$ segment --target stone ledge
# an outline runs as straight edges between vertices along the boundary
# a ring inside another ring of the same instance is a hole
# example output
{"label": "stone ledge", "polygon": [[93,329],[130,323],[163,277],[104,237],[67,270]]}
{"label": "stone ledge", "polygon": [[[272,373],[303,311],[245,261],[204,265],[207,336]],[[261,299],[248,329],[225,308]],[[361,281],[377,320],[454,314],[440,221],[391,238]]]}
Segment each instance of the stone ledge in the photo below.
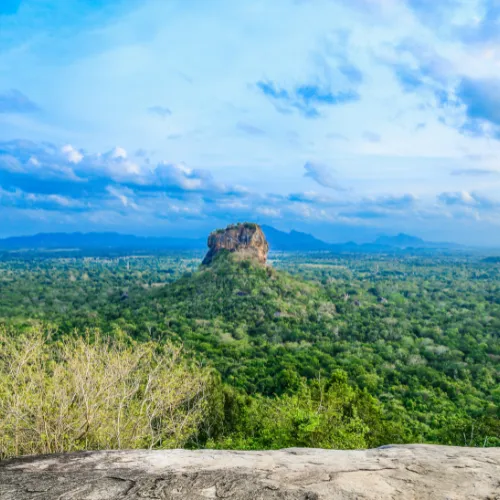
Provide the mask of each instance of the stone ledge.
{"label": "stone ledge", "polygon": [[222,498],[247,500],[266,499],[336,500],[349,499],[430,499],[477,499],[500,500],[500,448],[479,449],[423,445],[385,446],[372,450],[344,451],[305,449],[247,452],[229,451],[145,450],[85,452],[47,456],[27,457],[0,462],[0,499],[5,500],[55,500],[182,499],[197,500]]}

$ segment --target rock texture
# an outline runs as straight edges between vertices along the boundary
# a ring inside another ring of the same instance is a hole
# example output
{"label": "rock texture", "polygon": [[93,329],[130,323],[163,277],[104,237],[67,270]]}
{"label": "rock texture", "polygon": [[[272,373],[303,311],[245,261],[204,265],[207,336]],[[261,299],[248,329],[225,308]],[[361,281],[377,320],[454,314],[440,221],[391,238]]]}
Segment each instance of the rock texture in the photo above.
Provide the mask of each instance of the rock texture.
{"label": "rock texture", "polygon": [[223,250],[231,252],[235,252],[244,257],[255,258],[262,264],[266,263],[269,246],[265,236],[261,228],[257,224],[251,223],[242,223],[244,224],[231,225],[226,228],[212,232],[209,236],[208,241],[209,250],[203,261],[203,265],[209,265],[217,254]]}
{"label": "rock texture", "polygon": [[389,499],[436,500],[479,499],[500,500],[500,448],[477,449],[419,445],[389,446],[373,450],[357,451],[346,451],[295,449],[267,452],[203,451],[170,450],[162,451],[108,451],[22,458],[0,463],[0,499],[5,500],[137,500],[141,499],[196,500],[217,499],[254,500],[258,499],[331,500]]}

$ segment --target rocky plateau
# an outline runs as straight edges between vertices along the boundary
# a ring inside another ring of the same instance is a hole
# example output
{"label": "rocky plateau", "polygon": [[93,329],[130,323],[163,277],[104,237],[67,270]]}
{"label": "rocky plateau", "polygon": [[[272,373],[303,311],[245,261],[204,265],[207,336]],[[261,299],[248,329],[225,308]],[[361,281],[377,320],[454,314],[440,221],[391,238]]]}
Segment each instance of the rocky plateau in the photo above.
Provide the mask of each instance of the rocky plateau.
{"label": "rocky plateau", "polygon": [[250,452],[202,450],[114,451],[84,452],[49,456],[23,457],[0,463],[0,499],[5,500],[134,500],[145,499],[188,500],[225,499],[245,500],[270,499],[295,500],[424,500],[500,500],[500,448],[465,448],[425,445],[398,445],[369,450],[344,451],[311,449],[289,449],[278,451],[258,451]]}

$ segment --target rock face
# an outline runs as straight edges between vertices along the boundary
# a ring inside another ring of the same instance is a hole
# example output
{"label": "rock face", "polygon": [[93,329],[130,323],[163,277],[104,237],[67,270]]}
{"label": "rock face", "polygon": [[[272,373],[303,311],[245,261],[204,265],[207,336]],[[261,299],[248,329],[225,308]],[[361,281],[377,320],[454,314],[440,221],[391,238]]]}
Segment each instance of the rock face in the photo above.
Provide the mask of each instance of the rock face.
{"label": "rock face", "polygon": [[129,499],[200,500],[224,498],[238,500],[276,499],[301,500],[357,500],[366,499],[389,500],[500,499],[500,448],[485,448],[481,449],[418,445],[383,447],[375,450],[349,451],[298,449],[265,452],[205,451],[170,450],[162,451],[108,451],[22,458],[0,463],[0,499],[5,500],[108,500]]}
{"label": "rock face", "polygon": [[236,252],[244,257],[255,258],[262,264],[266,263],[269,246],[265,236],[261,228],[257,224],[251,223],[241,223],[243,224],[231,225],[224,229],[216,230],[209,235],[208,242],[209,250],[203,261],[203,265],[209,265],[217,254],[223,250],[231,252]]}

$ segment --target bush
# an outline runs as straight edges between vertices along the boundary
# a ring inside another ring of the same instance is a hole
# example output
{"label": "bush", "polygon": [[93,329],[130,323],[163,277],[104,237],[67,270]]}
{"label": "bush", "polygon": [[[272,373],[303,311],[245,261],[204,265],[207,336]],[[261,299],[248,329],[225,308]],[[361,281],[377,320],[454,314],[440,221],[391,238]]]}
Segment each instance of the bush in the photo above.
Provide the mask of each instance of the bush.
{"label": "bush", "polygon": [[87,332],[86,338],[67,338],[57,342],[49,342],[50,335],[35,327],[29,333],[15,336],[7,331],[0,332],[0,458],[26,454],[34,454],[96,449],[151,448],[181,447],[198,433],[198,429],[208,410],[208,402],[214,379],[210,371],[191,365],[184,361],[178,348],[150,343],[127,344],[103,338],[94,332]]}

